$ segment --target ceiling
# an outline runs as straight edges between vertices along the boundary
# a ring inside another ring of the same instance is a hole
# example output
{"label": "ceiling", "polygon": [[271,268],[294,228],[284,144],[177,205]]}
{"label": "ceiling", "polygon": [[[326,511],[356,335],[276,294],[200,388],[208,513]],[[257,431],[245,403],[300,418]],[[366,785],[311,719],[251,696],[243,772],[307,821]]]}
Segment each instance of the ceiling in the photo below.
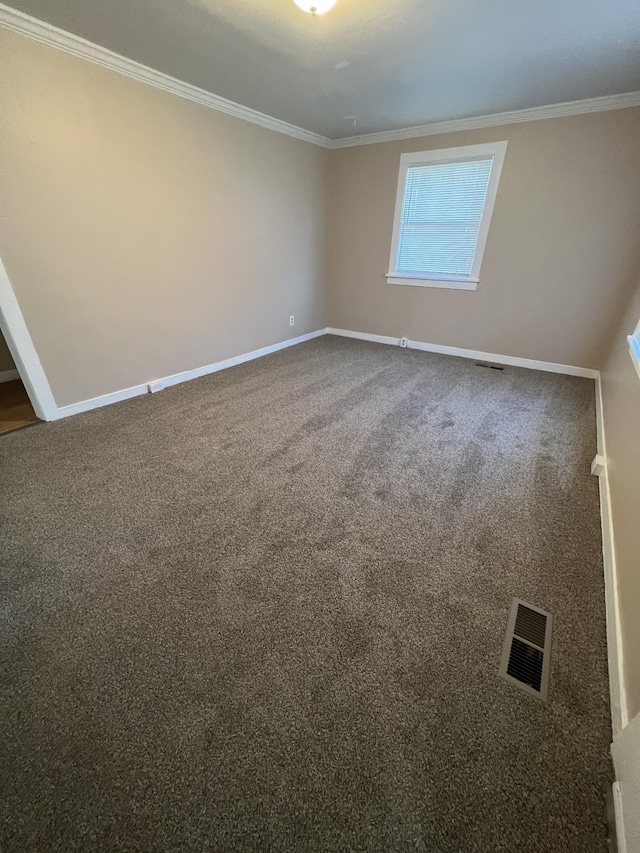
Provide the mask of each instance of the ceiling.
{"label": "ceiling", "polygon": [[198,87],[302,128],[334,139],[360,134],[640,90],[640,2],[636,0],[394,0],[339,0],[331,11],[315,18],[298,9],[291,0],[5,0],[5,4]]}

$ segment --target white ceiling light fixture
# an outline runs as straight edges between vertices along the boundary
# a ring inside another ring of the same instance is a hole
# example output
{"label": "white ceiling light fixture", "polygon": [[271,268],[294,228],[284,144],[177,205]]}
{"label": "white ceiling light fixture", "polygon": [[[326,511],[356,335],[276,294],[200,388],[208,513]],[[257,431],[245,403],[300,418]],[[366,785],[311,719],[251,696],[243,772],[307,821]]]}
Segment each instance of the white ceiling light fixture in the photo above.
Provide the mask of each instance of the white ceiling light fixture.
{"label": "white ceiling light fixture", "polygon": [[336,0],[294,0],[294,3],[301,9],[315,16],[329,11],[335,4]]}

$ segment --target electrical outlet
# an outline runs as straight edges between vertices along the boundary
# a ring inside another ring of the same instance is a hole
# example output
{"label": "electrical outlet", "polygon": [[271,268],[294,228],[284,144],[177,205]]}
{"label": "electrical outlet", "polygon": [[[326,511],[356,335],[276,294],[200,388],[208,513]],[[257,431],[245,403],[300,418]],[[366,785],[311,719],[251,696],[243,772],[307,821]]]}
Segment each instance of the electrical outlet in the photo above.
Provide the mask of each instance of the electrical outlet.
{"label": "electrical outlet", "polygon": [[289,322],[290,326],[294,326],[295,322],[295,318],[294,315],[290,315],[289,320]]}
{"label": "electrical outlet", "polygon": [[400,346],[403,348],[407,348],[408,346],[408,340],[406,337],[402,337],[400,340]]}

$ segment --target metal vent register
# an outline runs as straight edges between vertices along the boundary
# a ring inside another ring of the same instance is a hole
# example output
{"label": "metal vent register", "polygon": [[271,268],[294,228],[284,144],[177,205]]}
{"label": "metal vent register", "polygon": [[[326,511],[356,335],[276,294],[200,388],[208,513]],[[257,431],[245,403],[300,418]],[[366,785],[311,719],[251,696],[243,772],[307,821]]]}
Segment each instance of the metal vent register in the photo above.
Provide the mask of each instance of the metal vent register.
{"label": "metal vent register", "polygon": [[519,599],[514,598],[511,605],[499,671],[500,676],[525,691],[545,701],[547,700],[549,676],[551,647],[552,615],[545,611]]}

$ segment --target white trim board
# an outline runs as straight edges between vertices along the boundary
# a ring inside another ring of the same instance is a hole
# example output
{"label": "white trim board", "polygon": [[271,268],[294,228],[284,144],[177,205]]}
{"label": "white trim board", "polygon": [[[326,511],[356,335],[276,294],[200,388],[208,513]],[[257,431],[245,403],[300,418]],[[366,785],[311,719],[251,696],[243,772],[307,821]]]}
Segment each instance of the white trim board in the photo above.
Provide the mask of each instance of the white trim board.
{"label": "white trim board", "polygon": [[627,853],[627,849],[624,818],[624,802],[619,781],[615,781],[612,785],[612,791],[614,812],[616,839],[616,853]]}
{"label": "white trim board", "polygon": [[623,652],[617,578],[617,572],[614,541],[614,534],[609,485],[601,378],[599,373],[595,380],[597,448],[598,458],[604,461],[598,476],[600,504],[605,591],[605,599],[608,661],[612,723],[614,738],[628,723],[628,716],[623,664]]}
{"label": "white trim board", "polygon": [[640,106],[640,92],[630,92],[486,115],[474,116],[337,139],[331,139],[242,105],[132,60],[74,34],[0,3],[0,26],[19,34],[99,65],[131,78],[211,108],[286,135],[329,149],[335,149],[529,121]]}
{"label": "white trim board", "polygon": [[244,363],[321,336],[326,335],[327,329],[323,328],[306,334],[271,345],[212,364],[175,374],[158,380],[164,387],[168,387]]}
{"label": "white trim board", "polygon": [[504,112],[429,123],[421,125],[331,140],[329,147],[335,149],[402,140],[427,136],[540,120],[606,111],[640,106],[640,91],[631,92]]}
{"label": "white trim board", "polygon": [[14,369],[10,369],[8,370],[0,372],[0,383],[4,383],[12,381],[20,378],[18,370]]}
{"label": "white trim board", "polygon": [[151,379],[145,383],[68,405],[58,408],[52,420],[57,420],[146,394],[151,391],[150,385],[155,385],[155,390],[159,390],[229,368],[270,354],[326,334],[328,329],[324,328],[300,336],[270,345],[254,351],[238,355],[221,361],[158,379]]}
{"label": "white trim board", "polygon": [[34,17],[0,3],[0,26],[22,35],[126,76],[224,113],[228,114],[271,130],[323,147],[329,147],[329,140],[325,137],[239,104],[151,68]]}
{"label": "white trim board", "polygon": [[637,714],[614,739],[611,748],[616,781],[613,788],[618,848],[618,853],[638,853],[640,849],[640,714]]}
{"label": "white trim board", "polygon": [[98,408],[109,405],[146,394],[149,390],[147,384],[141,384],[93,398],[56,408],[57,409],[52,420],[58,420]]}
{"label": "white trim board", "polygon": [[[471,359],[485,361],[512,366],[595,379],[599,374],[596,370],[574,366],[498,354],[455,347],[408,340],[407,348]],[[335,335],[386,344],[400,346],[401,338],[369,334],[334,328],[329,328],[327,333]]]}
{"label": "white trim board", "polygon": [[37,417],[44,421],[54,420],[57,406],[47,379],[5,268],[0,259],[0,326],[19,375],[22,380]]}

